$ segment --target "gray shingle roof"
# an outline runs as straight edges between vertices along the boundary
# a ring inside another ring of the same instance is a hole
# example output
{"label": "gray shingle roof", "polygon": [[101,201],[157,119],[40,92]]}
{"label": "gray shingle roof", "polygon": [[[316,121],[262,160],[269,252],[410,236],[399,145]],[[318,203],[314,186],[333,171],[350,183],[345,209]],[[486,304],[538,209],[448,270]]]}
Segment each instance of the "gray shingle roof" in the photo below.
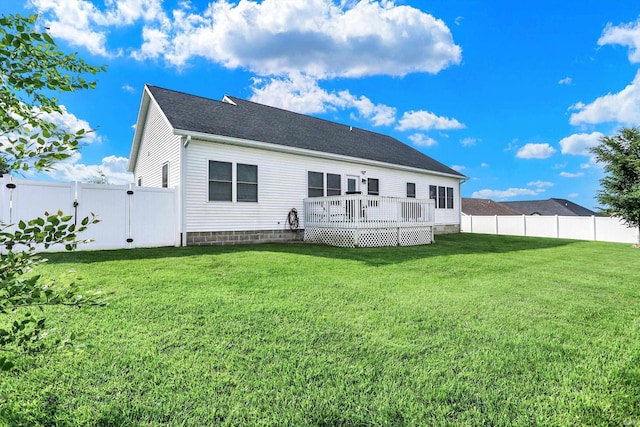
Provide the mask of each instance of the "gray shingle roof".
{"label": "gray shingle roof", "polygon": [[147,87],[174,129],[243,139],[287,146],[411,167],[465,178],[465,176],[428,156],[389,136],[281,109],[227,96],[234,104],[210,99],[149,85]]}
{"label": "gray shingle roof", "polygon": [[565,199],[551,198],[547,200],[517,201],[499,202],[526,215],[534,215],[532,214],[545,215],[574,216],[600,216],[599,214],[593,211]]}
{"label": "gray shingle roof", "polygon": [[522,213],[503,204],[492,200],[486,199],[464,198],[462,200],[462,212],[466,215],[522,215]]}

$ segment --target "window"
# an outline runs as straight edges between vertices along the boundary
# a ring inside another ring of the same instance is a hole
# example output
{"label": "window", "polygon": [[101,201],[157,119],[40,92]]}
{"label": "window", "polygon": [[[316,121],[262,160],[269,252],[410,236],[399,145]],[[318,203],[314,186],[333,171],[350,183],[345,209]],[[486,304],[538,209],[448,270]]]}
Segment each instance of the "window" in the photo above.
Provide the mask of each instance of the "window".
{"label": "window", "polygon": [[370,178],[368,179],[367,188],[367,194],[372,195],[379,195],[379,179],[374,178]]}
{"label": "window", "polygon": [[209,201],[232,201],[232,164],[227,162],[209,161]]}
{"label": "window", "polygon": [[237,202],[258,202],[258,173],[256,165],[238,164],[237,165]]}
{"label": "window", "polygon": [[429,185],[429,199],[435,200],[435,207],[442,209],[454,209],[454,187],[442,187],[433,185]]}
{"label": "window", "polygon": [[438,195],[437,208],[445,208],[446,191],[446,187],[438,187]]}
{"label": "window", "polygon": [[166,163],[162,165],[162,186],[163,188],[167,188],[168,186],[168,167],[169,167],[168,163]]}
{"label": "window", "polygon": [[308,171],[308,197],[324,197],[324,174],[321,172],[314,172]]}
{"label": "window", "polygon": [[446,208],[449,209],[453,209],[454,205],[453,187],[447,187],[446,190]]}
{"label": "window", "polygon": [[407,198],[415,198],[416,196],[416,187],[415,183],[407,183]]}
{"label": "window", "polygon": [[429,188],[429,199],[434,200],[437,206],[437,186],[433,185],[430,185]]}
{"label": "window", "polygon": [[333,174],[327,173],[327,196],[341,195],[341,176],[338,174]]}

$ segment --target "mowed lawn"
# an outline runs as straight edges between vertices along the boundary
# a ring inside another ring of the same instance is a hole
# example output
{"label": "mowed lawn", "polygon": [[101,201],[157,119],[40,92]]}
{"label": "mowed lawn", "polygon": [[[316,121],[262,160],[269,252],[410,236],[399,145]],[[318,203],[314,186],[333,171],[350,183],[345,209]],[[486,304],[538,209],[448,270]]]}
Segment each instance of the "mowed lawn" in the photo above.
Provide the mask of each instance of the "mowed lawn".
{"label": "mowed lawn", "polygon": [[462,234],[438,237],[437,244],[417,247],[349,249],[300,244],[223,247],[145,249],[54,254],[43,271],[47,277],[71,271],[88,288],[99,288],[109,295],[110,305],[101,308],[47,310],[55,328],[78,335],[87,348],[76,352],[61,352],[22,359],[15,371],[0,374],[0,425],[123,426],[442,426],[475,425],[509,426],[640,425],[640,251],[629,245],[547,239]]}

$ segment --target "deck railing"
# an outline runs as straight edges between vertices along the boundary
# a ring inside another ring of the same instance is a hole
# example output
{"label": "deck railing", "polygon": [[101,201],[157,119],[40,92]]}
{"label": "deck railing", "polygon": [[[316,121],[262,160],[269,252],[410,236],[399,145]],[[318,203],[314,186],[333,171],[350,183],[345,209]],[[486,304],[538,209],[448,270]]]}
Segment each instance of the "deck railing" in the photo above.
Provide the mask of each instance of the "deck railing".
{"label": "deck railing", "polygon": [[433,200],[363,195],[350,195],[310,198],[304,199],[304,217],[305,241],[321,243],[337,246],[359,247],[364,246],[388,246],[425,244],[433,242],[433,229],[435,213],[435,208]]}

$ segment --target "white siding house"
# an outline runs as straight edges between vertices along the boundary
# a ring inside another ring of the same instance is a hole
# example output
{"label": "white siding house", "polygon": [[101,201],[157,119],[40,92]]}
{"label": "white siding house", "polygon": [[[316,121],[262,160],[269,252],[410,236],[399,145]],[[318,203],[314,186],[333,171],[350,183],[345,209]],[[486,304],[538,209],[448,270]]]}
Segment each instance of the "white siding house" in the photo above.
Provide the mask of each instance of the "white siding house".
{"label": "white siding house", "polygon": [[391,137],[227,96],[221,102],[147,85],[143,94],[129,164],[138,185],[178,187],[180,201],[182,244],[187,245],[292,240],[300,240],[302,233],[291,231],[288,219],[292,208],[300,212],[299,230],[303,230],[303,200],[311,196],[327,196],[358,192],[383,196],[435,199],[435,232],[458,232],[460,228],[461,205],[460,185],[466,177]]}

